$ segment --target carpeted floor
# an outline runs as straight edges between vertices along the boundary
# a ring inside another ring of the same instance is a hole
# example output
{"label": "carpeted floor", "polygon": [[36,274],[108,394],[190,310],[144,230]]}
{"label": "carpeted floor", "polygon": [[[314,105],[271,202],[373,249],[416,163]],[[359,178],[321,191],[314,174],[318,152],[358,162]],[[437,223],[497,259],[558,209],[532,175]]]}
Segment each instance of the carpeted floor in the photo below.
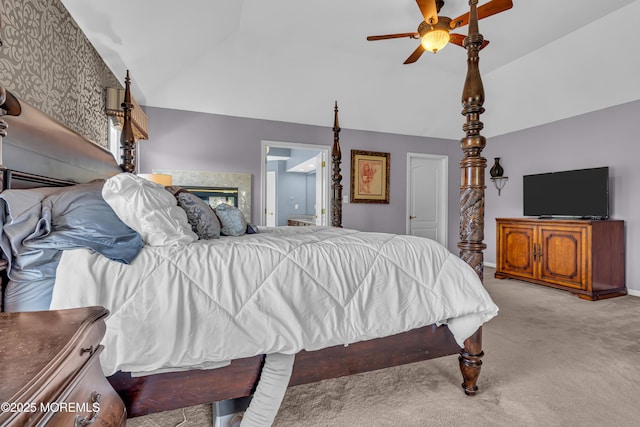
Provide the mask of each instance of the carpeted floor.
{"label": "carpeted floor", "polygon": [[[517,281],[493,279],[494,270],[487,267],[485,285],[500,309],[500,315],[484,326],[484,364],[479,380],[480,393],[474,397],[466,397],[460,387],[461,379],[456,355],[449,357],[290,388],[287,393],[275,423],[279,427],[361,426],[365,427],[388,426],[581,426],[640,426],[640,298],[629,296],[594,302],[582,300],[568,292]],[[131,419],[127,422],[128,427],[212,426],[210,404],[186,409]]]}

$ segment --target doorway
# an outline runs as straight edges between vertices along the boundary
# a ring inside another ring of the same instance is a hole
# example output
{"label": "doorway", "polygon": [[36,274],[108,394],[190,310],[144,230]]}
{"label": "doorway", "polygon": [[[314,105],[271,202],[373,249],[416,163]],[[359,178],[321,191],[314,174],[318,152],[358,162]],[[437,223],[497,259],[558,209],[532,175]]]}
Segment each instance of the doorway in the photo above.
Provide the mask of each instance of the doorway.
{"label": "doorway", "polygon": [[447,228],[448,210],[447,206],[448,184],[447,178],[448,174],[448,156],[413,153],[408,153],[407,158],[407,219],[406,226],[407,234],[429,238],[447,246]]}
{"label": "doorway", "polygon": [[326,146],[299,143],[272,141],[262,141],[262,169],[261,173],[262,195],[261,224],[271,226],[282,226],[291,223],[310,225],[327,225],[329,216],[329,175],[327,165],[330,147]]}
{"label": "doorway", "polygon": [[266,174],[266,209],[265,213],[266,215],[265,224],[269,227],[275,227],[276,225],[277,210],[276,197],[276,171],[267,171]]}

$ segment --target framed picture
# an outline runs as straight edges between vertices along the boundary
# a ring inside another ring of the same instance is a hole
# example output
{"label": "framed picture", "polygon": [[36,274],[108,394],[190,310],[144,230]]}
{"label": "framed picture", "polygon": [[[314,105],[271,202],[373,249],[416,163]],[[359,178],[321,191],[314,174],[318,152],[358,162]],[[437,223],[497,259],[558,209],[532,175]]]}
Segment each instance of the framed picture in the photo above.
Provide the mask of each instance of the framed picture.
{"label": "framed picture", "polygon": [[351,150],[351,188],[350,199],[351,203],[389,203],[389,181],[390,153],[376,152],[356,150]]}

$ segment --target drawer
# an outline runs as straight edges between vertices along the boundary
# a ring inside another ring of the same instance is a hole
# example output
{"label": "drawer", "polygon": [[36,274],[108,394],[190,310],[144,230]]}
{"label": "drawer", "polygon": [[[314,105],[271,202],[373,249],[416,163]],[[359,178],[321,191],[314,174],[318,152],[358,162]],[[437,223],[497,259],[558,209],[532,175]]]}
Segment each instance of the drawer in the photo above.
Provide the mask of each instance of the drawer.
{"label": "drawer", "polygon": [[97,385],[102,375],[98,357],[102,349],[100,343],[105,331],[104,317],[109,313],[102,307],[90,307],[79,309],[25,313],[10,313],[3,320],[3,325],[11,332],[10,337],[14,345],[9,346],[5,341],[1,349],[5,362],[10,364],[12,369],[3,371],[0,386],[5,400],[15,406],[15,412],[0,413],[0,425],[16,425],[25,426],[44,425],[52,415],[47,410],[52,404],[46,402],[61,402],[77,384],[79,378],[86,376],[90,368],[96,364],[99,376],[95,380]]}
{"label": "drawer", "polygon": [[[104,321],[83,324],[81,328],[76,335],[58,355],[61,360],[60,366],[66,371],[64,376],[67,377],[73,376],[73,373],[78,371],[87,364],[94,354],[98,354],[98,350],[101,341],[104,336],[106,329]],[[72,375],[68,375],[70,370]]]}
{"label": "drawer", "polygon": [[62,351],[55,356],[48,372],[43,373],[40,379],[47,381],[47,385],[42,387],[40,395],[30,401],[51,402],[61,399],[61,390],[67,390],[72,386],[71,384],[78,375],[80,371],[89,367],[89,362],[99,354],[100,342],[105,332],[105,325],[103,321],[98,323],[85,323],[71,341],[69,341]]}
{"label": "drawer", "polygon": [[62,393],[58,400],[48,405],[50,410],[38,425],[50,427],[62,426],[73,427],[95,426],[100,427],[117,427],[125,425],[126,415],[126,410],[123,402],[113,389],[104,376],[98,360],[103,347],[99,346],[86,364]]}

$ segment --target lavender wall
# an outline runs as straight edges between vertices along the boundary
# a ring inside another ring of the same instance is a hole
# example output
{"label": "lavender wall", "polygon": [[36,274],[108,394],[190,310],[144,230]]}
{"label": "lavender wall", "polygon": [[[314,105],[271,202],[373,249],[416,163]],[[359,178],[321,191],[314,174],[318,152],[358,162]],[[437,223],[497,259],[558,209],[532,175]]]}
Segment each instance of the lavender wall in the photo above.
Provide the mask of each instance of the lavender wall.
{"label": "lavender wall", "polygon": [[[495,226],[495,217],[522,217],[522,176],[528,174],[604,166],[610,166],[610,217],[625,220],[626,242],[626,285],[633,294],[640,296],[640,265],[637,261],[640,256],[640,166],[638,162],[640,151],[640,141],[637,130],[637,121],[640,116],[640,100],[602,110],[489,139],[485,153],[491,165],[494,157],[499,157],[509,179],[499,198],[496,190],[491,187],[487,189],[485,216],[486,220],[485,237],[488,247],[485,253],[485,261],[496,263]],[[489,178],[487,170],[487,183],[490,187]]]}
{"label": "lavender wall", "polygon": [[[488,139],[484,154],[490,166],[494,157],[501,157],[505,172],[510,179],[499,198],[487,175],[485,243],[489,246],[485,252],[485,262],[495,263],[495,217],[522,217],[522,176],[526,174],[609,165],[611,177],[610,190],[611,217],[626,220],[626,266],[627,286],[635,295],[640,295],[640,264],[634,262],[640,254],[640,198],[637,194],[640,181],[640,168],[636,163],[640,150],[635,123],[640,114],[640,100],[584,115]],[[253,177],[253,221],[260,221],[260,145],[262,140],[306,143],[331,146],[333,138],[331,126],[324,127],[224,116],[146,107],[150,125],[150,140],[140,142],[140,172],[146,173],[158,168],[251,173]],[[449,226],[448,235],[449,249],[457,254],[459,211],[459,161],[462,156],[457,141],[343,129],[340,136],[343,153],[342,171],[345,198],[349,191],[350,149],[391,152],[391,203],[387,205],[363,204],[345,204],[343,208],[343,223],[345,227],[364,230],[404,234],[406,209],[406,161],[408,152],[449,155]]]}
{"label": "lavender wall", "polygon": [[[149,141],[141,141],[139,147],[139,173],[149,173],[153,169],[177,169],[245,173],[252,173],[252,221],[260,221],[261,157],[260,149],[262,140],[303,143],[331,146],[333,141],[333,113],[329,105],[327,113],[327,126],[323,127],[190,112],[150,107],[144,108],[150,120]],[[404,234],[406,225],[406,165],[408,152],[449,155],[449,230],[448,241],[450,251],[457,253],[459,210],[459,168],[458,163],[462,156],[458,141],[343,129],[340,134],[342,153],[342,173],[345,198],[349,194],[350,149],[390,152],[390,204],[345,204],[343,208],[343,225],[348,228],[356,228],[361,230]],[[341,117],[341,125],[347,125]]]}

